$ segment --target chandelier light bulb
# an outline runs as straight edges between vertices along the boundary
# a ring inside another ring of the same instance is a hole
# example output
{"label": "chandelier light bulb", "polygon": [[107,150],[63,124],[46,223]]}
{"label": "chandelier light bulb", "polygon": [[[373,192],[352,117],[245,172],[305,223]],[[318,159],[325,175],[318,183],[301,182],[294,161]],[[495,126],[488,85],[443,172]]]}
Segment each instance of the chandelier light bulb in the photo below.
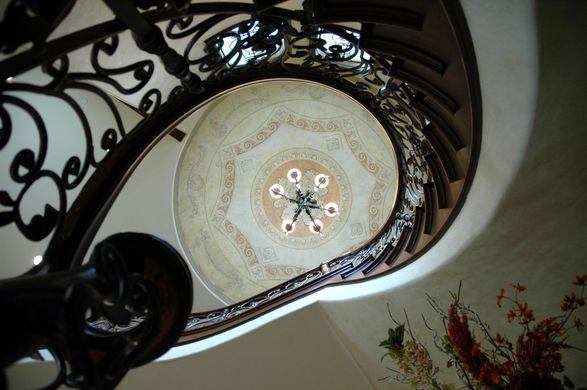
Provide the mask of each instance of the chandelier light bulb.
{"label": "chandelier light bulb", "polygon": [[324,206],[324,211],[326,215],[326,216],[331,217],[338,215],[338,206],[336,203],[332,202],[328,203]]}
{"label": "chandelier light bulb", "polygon": [[288,171],[287,176],[288,180],[293,183],[298,183],[301,179],[301,177],[302,175],[300,170],[296,168],[293,168]]}
{"label": "chandelier light bulb", "polygon": [[270,194],[273,198],[278,199],[284,196],[285,192],[284,187],[278,184],[273,184],[269,189]]}
{"label": "chandelier light bulb", "polygon": [[323,228],[323,224],[320,220],[316,219],[309,225],[309,227],[310,231],[315,234],[321,234]]}
{"label": "chandelier light bulb", "polygon": [[328,176],[324,174],[318,174],[315,178],[314,183],[317,188],[323,188],[328,186],[329,182],[329,176]]}
{"label": "chandelier light bulb", "polygon": [[282,231],[287,235],[291,233],[295,230],[295,222],[292,221],[294,220],[288,219],[284,219],[281,225]]}

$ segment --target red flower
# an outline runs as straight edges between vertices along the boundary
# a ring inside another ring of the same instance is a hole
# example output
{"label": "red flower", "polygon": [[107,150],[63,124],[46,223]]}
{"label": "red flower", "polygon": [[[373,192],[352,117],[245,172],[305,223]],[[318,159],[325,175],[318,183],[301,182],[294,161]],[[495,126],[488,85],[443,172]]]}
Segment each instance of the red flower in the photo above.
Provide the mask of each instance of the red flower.
{"label": "red flower", "polygon": [[[554,376],[561,373],[565,370],[562,360],[562,350],[575,347],[567,343],[568,332],[574,328],[580,332],[586,327],[574,312],[584,306],[587,299],[585,288],[587,284],[587,274],[576,276],[575,285],[582,286],[580,291],[566,295],[559,305],[565,314],[536,320],[533,311],[526,302],[518,301],[518,292],[526,291],[527,287],[519,283],[510,284],[515,291],[515,295],[507,295],[502,287],[496,297],[496,303],[499,308],[505,298],[510,307],[506,314],[509,323],[515,320],[524,327],[513,343],[499,333],[492,338],[489,333],[489,327],[485,326],[476,312],[459,302],[460,293],[452,294],[454,301],[449,305],[446,317],[435,301],[431,300],[432,308],[446,319],[446,335],[438,347],[449,356],[451,365],[457,359],[458,366],[466,375],[470,388],[506,388],[512,390],[539,390],[562,389],[564,384]],[[475,339],[473,331],[480,328],[488,343],[481,345],[482,341]],[[468,315],[472,316],[471,327],[468,322]]]}
{"label": "red flower", "polygon": [[502,373],[502,375],[507,376],[511,375],[513,371],[514,367],[514,363],[512,360],[508,360],[499,365],[499,369]]}
{"label": "red flower", "polygon": [[512,350],[512,344],[498,332],[499,333],[496,333],[495,339],[496,343],[500,344],[500,345],[504,346],[510,350]]}
{"label": "red flower", "polygon": [[464,313],[459,317],[457,310],[457,304],[456,303],[449,305],[447,330],[449,338],[456,352],[459,359],[476,378],[481,374],[483,366],[488,363],[488,359],[480,349],[480,343],[474,341],[473,336],[468,326],[468,321],[467,317]]}
{"label": "red flower", "polygon": [[576,296],[574,292],[569,295],[566,295],[561,302],[560,306],[563,311],[567,311],[573,309],[575,305],[576,301]]}
{"label": "red flower", "polygon": [[580,285],[585,286],[587,281],[587,274],[582,274],[584,275],[576,275],[576,281],[572,283],[575,285]]}
{"label": "red flower", "polygon": [[562,323],[552,318],[546,318],[538,323],[537,325],[518,337],[515,356],[519,366],[524,368],[525,372],[532,377],[540,379],[551,378],[554,372],[560,372],[565,368],[562,364],[562,356],[560,352],[561,348],[565,348],[564,342],[558,341],[561,336],[564,329]]}
{"label": "red flower", "polygon": [[496,296],[496,300],[497,306],[501,308],[501,300],[503,299],[505,292],[504,288],[501,288],[500,291],[499,295]]}
{"label": "red flower", "polygon": [[519,283],[515,283],[510,285],[518,291],[522,292],[526,290],[527,289],[526,286],[522,285]]}
{"label": "red flower", "polygon": [[516,315],[512,309],[510,309],[507,314],[507,316],[508,322],[512,322],[513,320],[516,316]]}
{"label": "red flower", "polygon": [[496,365],[486,362],[483,366],[481,372],[476,378],[481,384],[485,384],[489,385],[494,384],[501,384],[501,373],[500,366]]}
{"label": "red flower", "polygon": [[534,321],[533,310],[529,308],[527,303],[522,304],[516,303],[517,307],[508,311],[507,316],[508,322],[512,322],[516,318],[518,319],[518,323],[523,325],[528,324],[533,321]]}
{"label": "red flower", "polygon": [[478,354],[479,352],[480,345],[480,341],[476,341],[473,346],[471,350],[471,355],[474,356]]}
{"label": "red flower", "polygon": [[533,321],[534,320],[533,311],[532,309],[528,308],[527,302],[522,305],[518,304],[519,314],[519,316],[518,314],[520,324],[527,324]]}
{"label": "red flower", "polygon": [[575,317],[574,320],[574,324],[576,328],[579,332],[582,332],[584,327],[584,325],[578,317]]}

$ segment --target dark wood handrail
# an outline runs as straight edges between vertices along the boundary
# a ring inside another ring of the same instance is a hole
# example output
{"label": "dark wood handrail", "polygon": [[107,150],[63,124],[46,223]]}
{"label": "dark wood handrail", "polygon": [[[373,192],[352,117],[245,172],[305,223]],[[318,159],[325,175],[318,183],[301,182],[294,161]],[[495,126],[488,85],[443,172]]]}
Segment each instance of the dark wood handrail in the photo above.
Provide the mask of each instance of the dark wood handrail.
{"label": "dark wood handrail", "polygon": [[[308,56],[304,67],[269,60],[246,67],[226,69],[229,65],[226,59],[216,59],[209,53],[189,69],[209,76],[187,88],[184,72],[173,73],[189,91],[175,89],[167,101],[157,92],[147,91],[138,109],[146,117],[135,129],[123,135],[104,162],[100,164],[65,218],[60,233],[50,246],[47,254],[54,266],[34,271],[49,273],[67,268],[72,262],[79,262],[113,201],[136,165],[161,137],[170,131],[177,118],[190,112],[199,103],[242,83],[278,77],[300,78],[318,81],[337,88],[353,97],[371,111],[386,128],[401,159],[401,183],[392,217],[373,241],[347,256],[332,260],[268,291],[222,309],[192,314],[179,343],[193,342],[238,325],[322,288],[343,283],[356,283],[364,279],[388,274],[415,261],[440,239],[462,206],[473,177],[478,158],[481,126],[481,104],[475,57],[465,18],[457,0],[428,0],[414,4],[398,0],[389,0],[384,6],[378,1],[367,0],[356,6],[333,0],[308,2],[312,6],[294,11],[276,7],[277,1],[267,0],[253,3],[211,3],[191,4],[186,10],[164,9],[134,14],[150,26],[158,22],[185,20],[202,15],[250,15],[290,38],[296,35],[288,21],[295,20],[314,33],[303,38],[311,38],[326,30],[350,37],[355,33],[339,23],[356,22],[361,24],[361,38],[349,40],[349,45],[373,53],[373,58],[361,64],[372,67],[372,73],[361,73],[360,66],[351,69],[342,67],[333,59],[310,57],[315,47],[302,48],[291,55]],[[47,43],[43,51],[35,49],[11,57],[0,63],[0,76],[4,79],[42,65],[48,65],[56,81],[50,87],[56,97],[62,92],[61,82],[69,77],[65,64],[59,61],[67,54],[81,47],[94,45],[95,51],[116,51],[113,39],[128,28],[118,18],[77,32]],[[190,55],[158,51],[160,46],[152,45],[150,51],[171,64],[176,55],[186,59]],[[401,134],[399,117],[409,117],[413,131]],[[137,65],[133,72],[139,78],[148,71],[148,67]],[[210,37],[204,44],[209,52],[215,49]],[[95,76],[108,81],[106,71],[96,71]],[[203,63],[216,68],[207,75]],[[12,86],[3,83],[0,92],[9,91]],[[151,37],[135,37],[145,44]],[[410,170],[417,164],[423,168],[417,172]]]}

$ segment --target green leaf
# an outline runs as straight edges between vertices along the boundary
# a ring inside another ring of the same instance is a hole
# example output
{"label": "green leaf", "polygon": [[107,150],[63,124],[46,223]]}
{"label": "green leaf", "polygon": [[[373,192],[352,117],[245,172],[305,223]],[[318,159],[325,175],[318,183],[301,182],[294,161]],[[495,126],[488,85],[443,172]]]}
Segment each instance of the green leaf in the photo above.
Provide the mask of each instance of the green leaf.
{"label": "green leaf", "polygon": [[448,353],[452,353],[454,349],[452,343],[450,339],[447,335],[445,335],[442,340],[442,346],[445,352]]}
{"label": "green leaf", "polygon": [[446,366],[447,368],[451,368],[453,365],[453,364],[452,360],[448,360]]}
{"label": "green leaf", "polygon": [[404,325],[402,324],[396,328],[396,334],[398,342],[401,346],[403,344],[405,329]]}
{"label": "green leaf", "polygon": [[388,348],[390,344],[389,340],[384,340],[380,342],[379,347],[381,347]]}
{"label": "green leaf", "polygon": [[380,342],[379,346],[381,347],[398,350],[402,348],[403,340],[404,329],[403,324],[395,328],[388,328],[388,339]]}
{"label": "green leaf", "polygon": [[566,388],[567,387],[573,389],[575,386],[573,382],[565,375],[563,377],[563,382]]}

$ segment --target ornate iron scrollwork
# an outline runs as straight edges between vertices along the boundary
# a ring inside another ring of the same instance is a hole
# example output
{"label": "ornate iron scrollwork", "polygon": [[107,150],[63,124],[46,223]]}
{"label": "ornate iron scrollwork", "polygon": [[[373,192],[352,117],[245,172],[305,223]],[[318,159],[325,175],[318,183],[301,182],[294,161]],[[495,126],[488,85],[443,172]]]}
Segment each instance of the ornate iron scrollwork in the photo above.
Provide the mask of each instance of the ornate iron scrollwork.
{"label": "ornate iron scrollwork", "polygon": [[[53,355],[59,370],[57,377],[47,388],[57,388],[62,385],[85,388],[114,388],[129,369],[153,360],[172,346],[181,333],[192,305],[192,290],[191,277],[185,264],[177,252],[167,244],[152,236],[136,233],[121,233],[108,238],[96,246],[89,262],[79,268],[45,275],[34,275],[0,282],[0,309],[5,319],[0,325],[0,365],[2,369],[24,356],[29,355],[42,348],[48,348]],[[112,324],[109,329],[96,325],[98,320]]]}
{"label": "ornate iron scrollwork", "polygon": [[[128,368],[154,357],[163,348],[148,347],[154,344],[171,346],[170,338],[185,328],[186,332],[213,326],[267,304],[382,256],[386,249],[397,245],[404,228],[412,226],[415,209],[423,203],[423,185],[430,180],[424,155],[431,149],[421,131],[428,120],[410,105],[413,93],[408,85],[390,76],[395,58],[368,54],[360,48],[357,31],[339,26],[314,24],[310,6],[305,11],[291,11],[270,7],[259,14],[254,6],[246,4],[188,5],[183,1],[118,1],[109,1],[120,20],[97,25],[84,35],[61,38],[43,54],[34,53],[34,65],[23,65],[25,59],[19,54],[0,63],[0,151],[12,154],[9,171],[13,186],[0,189],[0,226],[14,224],[29,240],[41,240],[52,235],[46,258],[47,266],[34,268],[26,278],[0,285],[3,292],[2,308],[15,311],[15,316],[27,316],[31,307],[16,305],[12,297],[18,283],[28,286],[42,286],[57,291],[55,296],[40,297],[36,292],[20,296],[28,304],[38,305],[48,298],[47,307],[55,307],[54,313],[30,329],[6,329],[1,336],[20,331],[18,340],[38,333],[24,351],[16,352],[16,345],[10,345],[3,366],[41,346],[49,346],[62,359],[72,364],[73,371],[63,375],[59,383],[113,386]],[[191,315],[188,321],[161,332],[168,318],[181,318],[180,313],[159,316],[164,306],[155,292],[166,286],[153,286],[153,280],[145,277],[147,259],[138,276],[127,270],[134,254],[122,251],[133,238],[123,235],[100,246],[90,264],[79,267],[85,248],[107,210],[142,151],[149,146],[179,117],[209,97],[241,83],[269,77],[290,77],[316,80],[335,87],[355,98],[372,112],[385,126],[397,148],[402,172],[396,211],[379,236],[365,247],[341,258],[328,261],[325,267],[313,270],[267,292],[222,310]],[[47,166],[47,150],[55,145],[40,108],[30,102],[29,96],[46,96],[59,102],[77,117],[84,144],[83,152],[70,151],[60,167]],[[170,91],[166,98],[163,90],[151,87],[159,64],[146,57],[116,69],[103,64],[106,57],[125,58],[120,48],[122,21],[128,24],[139,47],[160,58],[169,77]],[[57,204],[44,204],[42,212],[25,222],[21,208],[22,201],[39,180],[49,180],[58,195]],[[70,93],[82,90],[103,102],[110,112],[116,127],[94,130],[87,114]],[[125,129],[116,106],[104,87],[123,95],[136,96],[138,110],[146,116],[134,129]],[[14,139],[16,116],[24,114],[36,132],[37,141],[14,148],[6,146]],[[90,46],[90,72],[72,69],[76,48]],[[91,348],[106,348],[103,352],[117,364],[104,366],[91,354],[71,347],[76,343]],[[4,80],[36,66],[44,78],[42,82],[21,81],[17,76],[11,83]],[[111,382],[101,383],[100,370],[115,370]],[[75,202],[68,198],[69,191],[82,188]],[[176,51],[176,42],[189,37],[184,49]],[[155,5],[157,9],[140,13],[133,5],[145,8]],[[163,34],[154,23],[168,21]],[[229,18],[241,18],[239,22],[224,28]],[[56,322],[62,325],[54,334],[49,332]],[[16,40],[8,43],[11,48],[23,42]],[[81,226],[80,215],[91,221]]]}

